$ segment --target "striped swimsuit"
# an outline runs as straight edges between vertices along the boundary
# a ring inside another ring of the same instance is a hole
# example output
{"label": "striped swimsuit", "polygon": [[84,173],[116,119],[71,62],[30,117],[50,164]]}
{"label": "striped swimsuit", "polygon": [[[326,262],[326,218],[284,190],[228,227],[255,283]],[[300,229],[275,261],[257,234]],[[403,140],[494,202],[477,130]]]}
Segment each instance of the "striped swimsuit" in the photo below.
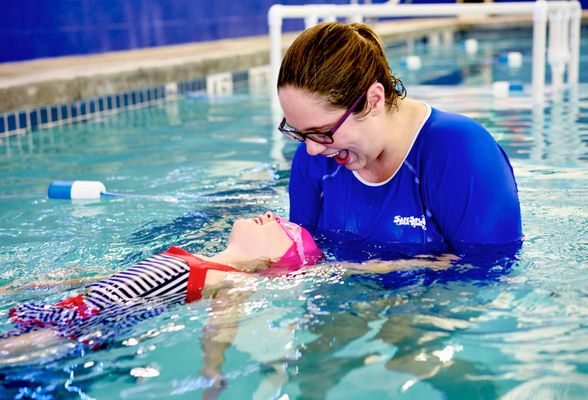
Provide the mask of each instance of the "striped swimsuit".
{"label": "striped swimsuit", "polygon": [[172,247],[164,252],[150,257],[131,267],[107,278],[87,285],[85,294],[68,298],[56,304],[21,304],[10,309],[9,314],[17,329],[4,336],[14,336],[42,328],[54,328],[62,335],[95,346],[103,344],[106,338],[145,319],[155,316],[168,309],[171,305],[191,302],[200,299],[207,273],[209,269],[231,272],[237,272],[233,268],[201,259],[177,247]]}

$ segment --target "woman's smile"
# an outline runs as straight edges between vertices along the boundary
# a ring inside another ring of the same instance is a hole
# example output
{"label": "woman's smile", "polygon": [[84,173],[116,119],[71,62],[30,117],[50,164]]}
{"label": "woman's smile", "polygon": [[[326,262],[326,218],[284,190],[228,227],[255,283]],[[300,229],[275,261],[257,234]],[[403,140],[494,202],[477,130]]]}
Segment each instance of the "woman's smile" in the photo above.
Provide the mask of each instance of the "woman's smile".
{"label": "woman's smile", "polygon": [[338,150],[334,152],[326,153],[322,153],[325,157],[330,158],[334,158],[334,159],[338,164],[345,165],[349,162],[349,154],[350,154],[348,150],[342,149],[344,150]]}
{"label": "woman's smile", "polygon": [[343,165],[349,164],[348,163],[350,158],[350,154],[348,150],[339,150],[335,155],[335,160],[338,164]]}

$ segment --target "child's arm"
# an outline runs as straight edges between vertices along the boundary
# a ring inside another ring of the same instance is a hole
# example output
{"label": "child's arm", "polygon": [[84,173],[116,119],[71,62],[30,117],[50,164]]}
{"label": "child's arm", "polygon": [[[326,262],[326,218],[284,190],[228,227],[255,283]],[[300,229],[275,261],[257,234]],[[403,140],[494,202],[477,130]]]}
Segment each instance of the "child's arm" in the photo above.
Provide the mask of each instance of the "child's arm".
{"label": "child's arm", "polygon": [[[88,282],[102,279],[108,275],[99,276],[98,275],[68,279],[54,279],[55,274],[54,272],[49,274],[45,278],[41,276],[41,279],[30,282],[23,282],[25,278],[18,278],[1,286],[0,287],[0,294],[8,294],[24,290],[49,289],[67,287],[73,287],[81,285]],[[64,269],[63,271],[68,271]]]}
{"label": "child's arm", "polygon": [[225,359],[225,350],[231,345],[237,332],[240,320],[243,313],[243,305],[248,297],[251,295],[251,291],[233,291],[227,288],[216,291],[215,299],[211,305],[208,324],[205,328],[201,339],[201,343],[203,354],[203,366],[200,372],[204,378],[208,379],[210,383],[210,387],[206,390],[206,395],[210,398],[216,398],[225,387],[221,367]]}

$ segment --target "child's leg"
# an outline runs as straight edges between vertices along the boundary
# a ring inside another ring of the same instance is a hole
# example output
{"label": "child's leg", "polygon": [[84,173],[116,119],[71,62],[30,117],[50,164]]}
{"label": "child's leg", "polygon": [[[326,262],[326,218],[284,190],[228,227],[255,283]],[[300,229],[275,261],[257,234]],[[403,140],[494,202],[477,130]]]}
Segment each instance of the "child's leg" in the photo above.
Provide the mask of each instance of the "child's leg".
{"label": "child's leg", "polygon": [[46,359],[51,359],[66,353],[74,347],[76,342],[63,337],[57,334],[57,332],[51,329],[42,329],[37,331],[33,331],[19,336],[5,338],[0,340],[0,365],[10,365],[26,363],[34,360],[39,361]]}

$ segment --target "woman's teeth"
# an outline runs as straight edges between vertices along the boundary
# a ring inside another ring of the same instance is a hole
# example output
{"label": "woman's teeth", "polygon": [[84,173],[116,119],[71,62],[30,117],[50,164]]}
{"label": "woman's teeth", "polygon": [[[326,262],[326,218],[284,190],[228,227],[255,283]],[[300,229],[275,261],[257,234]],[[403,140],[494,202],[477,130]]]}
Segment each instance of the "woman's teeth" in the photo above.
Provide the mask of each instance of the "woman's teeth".
{"label": "woman's teeth", "polygon": [[339,150],[334,153],[329,154],[325,154],[325,157],[330,158],[334,158],[335,161],[340,164],[343,165],[347,164],[349,160],[349,151],[345,149],[340,149],[342,150]]}
{"label": "woman's teeth", "polygon": [[335,159],[336,162],[342,165],[346,165],[349,161],[349,151],[344,149],[343,150],[339,150]]}

